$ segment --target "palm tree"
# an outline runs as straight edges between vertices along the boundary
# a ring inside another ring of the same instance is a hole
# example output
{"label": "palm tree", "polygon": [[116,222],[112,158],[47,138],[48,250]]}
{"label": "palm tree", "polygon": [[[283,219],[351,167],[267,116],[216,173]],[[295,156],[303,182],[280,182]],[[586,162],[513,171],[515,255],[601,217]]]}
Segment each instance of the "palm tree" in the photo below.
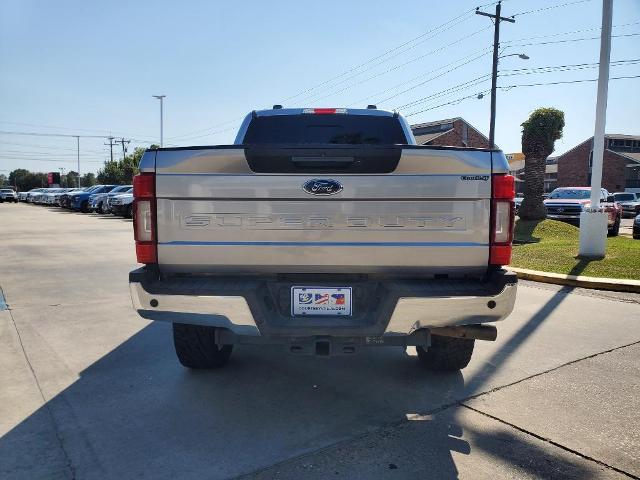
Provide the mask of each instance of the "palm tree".
{"label": "palm tree", "polygon": [[565,124],[564,113],[556,108],[539,108],[534,111],[526,121],[522,123],[522,151],[525,157],[525,185],[524,198],[519,211],[520,218],[526,220],[537,220],[546,218],[546,211],[543,203],[544,181],[546,166],[546,159],[554,150],[555,141],[561,138]]}

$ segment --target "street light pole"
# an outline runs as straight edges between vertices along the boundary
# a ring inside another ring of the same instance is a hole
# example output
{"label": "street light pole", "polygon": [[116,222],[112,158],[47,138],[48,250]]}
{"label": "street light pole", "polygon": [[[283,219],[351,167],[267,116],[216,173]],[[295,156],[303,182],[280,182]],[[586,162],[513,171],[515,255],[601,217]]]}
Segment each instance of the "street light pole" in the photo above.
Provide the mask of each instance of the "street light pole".
{"label": "street light pole", "polygon": [[79,145],[80,140],[80,136],[76,136],[77,144],[77,158],[78,172],[77,183],[79,189],[80,187],[80,143]]}
{"label": "street light pole", "polygon": [[167,96],[165,95],[153,95],[153,97],[159,99],[160,101],[160,147],[164,146],[163,145],[163,99]]}
{"label": "street light pole", "polygon": [[590,208],[580,214],[580,239],[579,256],[584,257],[593,257],[597,258],[604,257],[606,248],[607,213],[600,208],[600,203],[606,117],[608,94],[609,69],[611,45],[612,16],[613,0],[603,0],[601,39],[595,126],[593,142],[593,149],[591,175],[591,193]]}
{"label": "street light pole", "polygon": [[495,130],[496,108],[497,74],[498,76],[499,43],[499,34],[501,21],[506,21],[511,23],[515,23],[515,19],[506,17],[501,17],[501,2],[499,1],[496,5],[495,14],[491,14],[477,10],[476,8],[476,14],[489,17],[494,20],[494,34],[493,55],[492,74],[491,97],[490,132],[489,130],[489,143],[491,148],[495,148]]}

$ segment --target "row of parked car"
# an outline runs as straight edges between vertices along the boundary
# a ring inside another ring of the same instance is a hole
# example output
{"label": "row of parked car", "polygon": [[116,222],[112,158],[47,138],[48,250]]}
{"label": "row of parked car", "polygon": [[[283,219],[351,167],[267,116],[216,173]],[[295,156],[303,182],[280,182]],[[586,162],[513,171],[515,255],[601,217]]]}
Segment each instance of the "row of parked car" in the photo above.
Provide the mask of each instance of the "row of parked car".
{"label": "row of parked car", "polygon": [[0,201],[20,201],[28,203],[61,207],[86,213],[95,212],[102,214],[110,213],[131,218],[133,203],[133,185],[96,185],[91,187],[79,188],[37,188],[24,192],[16,193],[12,189],[0,190]]}
{"label": "row of parked car", "polygon": [[[544,205],[546,210],[547,218],[564,221],[572,224],[579,225],[580,213],[590,207],[591,188],[587,187],[558,187],[549,194],[545,195]],[[608,215],[608,232],[610,236],[617,236],[622,218],[629,217],[634,218],[633,229],[633,238],[640,239],[640,193],[624,192],[609,193],[606,189],[601,189],[600,200],[600,205]],[[515,211],[517,216],[523,200],[522,196],[516,196],[515,201]]]}

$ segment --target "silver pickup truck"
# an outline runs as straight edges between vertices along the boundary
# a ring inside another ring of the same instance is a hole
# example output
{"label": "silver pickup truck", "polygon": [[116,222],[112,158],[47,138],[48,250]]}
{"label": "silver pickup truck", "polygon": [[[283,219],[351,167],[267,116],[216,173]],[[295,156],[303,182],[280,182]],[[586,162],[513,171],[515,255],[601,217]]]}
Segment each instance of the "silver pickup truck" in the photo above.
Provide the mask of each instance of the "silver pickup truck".
{"label": "silver pickup truck", "polygon": [[210,368],[226,364],[234,345],[280,344],[291,353],[322,356],[349,355],[371,346],[416,347],[420,361],[431,370],[458,370],[470,362],[475,340],[496,340],[496,328],[490,323],[505,319],[513,309],[517,283],[515,275],[501,268],[510,262],[513,222],[514,184],[504,154],[498,150],[418,146],[405,119],[397,113],[373,109],[284,109],[276,105],[272,110],[253,111],[245,118],[233,145],[149,149],[143,156],[134,184],[134,234],[138,262],[146,265],[130,273],[130,289],[135,310],[146,319],[172,322],[175,349],[180,363],[189,368]]}

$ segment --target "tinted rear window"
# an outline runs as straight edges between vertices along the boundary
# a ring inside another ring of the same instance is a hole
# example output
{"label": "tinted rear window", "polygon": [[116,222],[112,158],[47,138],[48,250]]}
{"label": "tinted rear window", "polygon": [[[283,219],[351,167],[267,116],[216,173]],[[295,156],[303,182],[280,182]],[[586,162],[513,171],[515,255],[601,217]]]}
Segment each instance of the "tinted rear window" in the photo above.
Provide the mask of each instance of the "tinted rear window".
{"label": "tinted rear window", "polygon": [[636,197],[633,193],[628,193],[630,194],[614,194],[616,201],[634,201]]}
{"label": "tinted rear window", "polygon": [[324,115],[303,114],[299,115],[281,115],[252,118],[244,139],[244,144],[331,144],[354,145],[360,144],[381,145],[407,144],[406,138],[398,118],[377,116],[334,114]]}

